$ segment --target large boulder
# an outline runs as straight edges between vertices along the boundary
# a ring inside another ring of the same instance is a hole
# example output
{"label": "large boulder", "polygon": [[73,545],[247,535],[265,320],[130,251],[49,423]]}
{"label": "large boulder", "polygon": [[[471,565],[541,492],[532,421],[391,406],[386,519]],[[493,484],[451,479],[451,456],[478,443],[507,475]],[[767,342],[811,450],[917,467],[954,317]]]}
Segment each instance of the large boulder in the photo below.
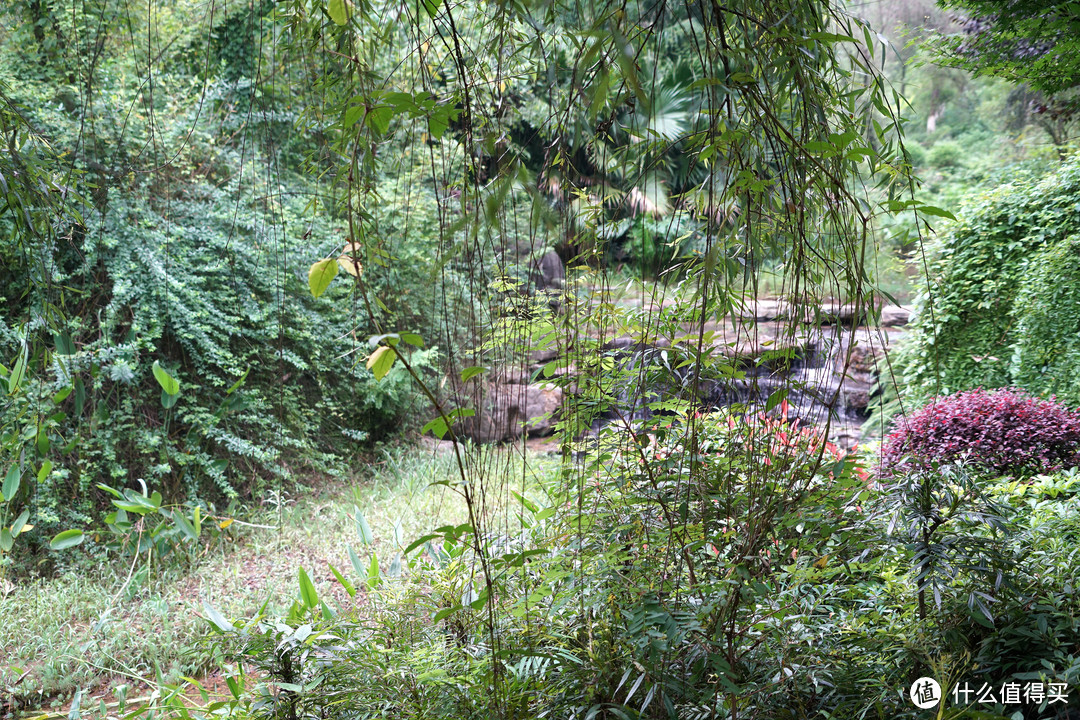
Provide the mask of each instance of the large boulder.
{"label": "large boulder", "polygon": [[474,399],[477,411],[475,415],[461,420],[456,429],[459,435],[481,443],[496,443],[511,440],[526,434],[530,437],[540,437],[553,433],[557,412],[563,400],[563,391],[554,385],[543,383],[528,383],[525,373],[497,372],[494,380],[488,382]]}
{"label": "large boulder", "polygon": [[530,269],[533,281],[537,290],[557,290],[562,289],[565,283],[565,270],[562,260],[554,250],[549,250],[538,258],[532,261]]}

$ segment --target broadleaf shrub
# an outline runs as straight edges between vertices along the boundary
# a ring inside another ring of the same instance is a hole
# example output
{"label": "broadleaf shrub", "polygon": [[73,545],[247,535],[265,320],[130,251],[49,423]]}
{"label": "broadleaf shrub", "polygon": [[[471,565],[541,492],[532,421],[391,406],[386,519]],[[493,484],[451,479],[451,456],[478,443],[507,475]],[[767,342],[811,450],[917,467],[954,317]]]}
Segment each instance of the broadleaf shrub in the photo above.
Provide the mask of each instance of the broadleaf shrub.
{"label": "broadleaf shrub", "polygon": [[1050,399],[1038,398],[1018,389],[1009,388],[990,391],[979,389],[936,398],[912,415],[897,421],[881,450],[881,472],[885,475],[928,467],[932,464],[963,462],[974,468],[997,474],[1028,475],[1077,465],[1080,460],[1080,413]]}
{"label": "broadleaf shrub", "polygon": [[907,400],[917,404],[933,397],[976,388],[1020,387],[1036,395],[1056,395],[1069,404],[1080,405],[1080,375],[1073,371],[1077,313],[1077,235],[1080,230],[1080,208],[1075,201],[1080,191],[1080,158],[1072,157],[1042,177],[1030,167],[1015,167],[996,186],[967,198],[956,221],[928,245],[929,277],[909,333],[893,360]]}

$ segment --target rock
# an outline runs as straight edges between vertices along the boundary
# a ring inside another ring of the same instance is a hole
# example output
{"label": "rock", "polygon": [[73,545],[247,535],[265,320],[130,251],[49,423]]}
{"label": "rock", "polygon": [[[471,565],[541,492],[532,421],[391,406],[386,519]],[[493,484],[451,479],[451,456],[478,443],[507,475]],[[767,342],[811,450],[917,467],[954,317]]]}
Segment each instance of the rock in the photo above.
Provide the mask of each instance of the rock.
{"label": "rock", "polygon": [[784,319],[790,317],[790,304],[785,301],[774,299],[761,299],[748,302],[741,307],[734,309],[733,315],[741,319],[762,322],[766,322]]}
{"label": "rock", "polygon": [[912,309],[908,307],[891,305],[883,307],[881,311],[881,325],[885,327],[894,327],[907,325],[910,321],[912,314]]}
{"label": "rock", "polygon": [[563,288],[565,281],[565,270],[561,259],[554,250],[549,250],[538,259],[533,261],[530,268],[534,283],[537,290],[557,290]]}
{"label": "rock", "polygon": [[562,403],[563,391],[550,383],[488,383],[479,400],[481,408],[475,416],[462,419],[455,427],[459,435],[481,443],[496,443],[517,438],[526,433],[532,438],[550,434],[554,430],[555,414]]}
{"label": "rock", "polygon": [[557,414],[563,400],[563,389],[548,383],[527,385],[526,416],[526,431],[530,437],[540,437],[552,434],[557,420]]}

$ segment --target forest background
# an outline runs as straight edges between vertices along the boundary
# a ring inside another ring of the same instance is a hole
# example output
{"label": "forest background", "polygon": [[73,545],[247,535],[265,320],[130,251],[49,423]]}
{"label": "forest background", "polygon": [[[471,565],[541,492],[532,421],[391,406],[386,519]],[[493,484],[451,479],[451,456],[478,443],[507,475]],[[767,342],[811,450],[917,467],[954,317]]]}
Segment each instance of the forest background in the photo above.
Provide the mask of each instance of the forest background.
{"label": "forest background", "polygon": [[[645,4],[368,2],[147,3],[27,0],[0,9],[0,193],[0,391],[0,678],[3,713],[54,717],[222,714],[304,717],[920,717],[906,690],[922,674],[948,687],[1040,683],[1043,698],[942,703],[938,717],[1066,717],[1080,706],[1076,585],[1078,377],[1080,167],[1075,158],[1075,3],[810,2]],[[833,395],[790,371],[809,364],[810,345],[848,371],[854,346],[869,348],[878,384],[858,449],[832,443]],[[883,307],[916,306],[902,342],[881,331]],[[522,427],[531,391],[546,403],[542,447]],[[787,303],[768,333],[753,313],[759,299]],[[822,311],[832,302],[850,308],[850,326]]]}

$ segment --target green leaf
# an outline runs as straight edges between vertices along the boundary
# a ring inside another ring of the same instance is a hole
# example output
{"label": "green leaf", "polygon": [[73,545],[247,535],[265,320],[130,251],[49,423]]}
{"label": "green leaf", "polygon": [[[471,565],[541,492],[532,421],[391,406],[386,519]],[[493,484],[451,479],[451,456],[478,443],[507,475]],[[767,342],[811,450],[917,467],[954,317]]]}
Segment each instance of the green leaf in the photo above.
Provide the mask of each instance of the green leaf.
{"label": "green leaf", "polygon": [[373,540],[372,532],[364,516],[358,507],[354,504],[354,519],[356,531],[362,544],[367,545],[372,544]]}
{"label": "green leaf", "polygon": [[2,489],[0,489],[4,500],[9,501],[14,497],[20,487],[21,473],[17,465],[13,465],[7,473],[3,482]]}
{"label": "green leaf", "polygon": [[154,361],[152,368],[153,374],[165,393],[174,396],[178,394],[180,390],[179,382],[173,377],[162,367],[158,361]]}
{"label": "green leaf", "polygon": [[240,378],[226,391],[226,395],[230,395],[236,391],[243,384],[247,377],[250,371],[250,365],[244,372]]}
{"label": "green leaf", "polygon": [[368,126],[378,135],[385,135],[389,129],[390,121],[394,114],[394,109],[387,105],[379,105],[370,109],[367,113],[365,121]]}
{"label": "green leaf", "polygon": [[938,207],[930,205],[920,205],[915,209],[919,212],[925,215],[940,217],[955,221],[956,219],[955,215],[948,211]]}
{"label": "green leaf", "polygon": [[363,578],[367,575],[366,574],[359,558],[350,545],[348,548],[348,552],[352,566],[358,577]]}
{"label": "green leaf", "polygon": [[5,527],[6,528],[0,528],[0,551],[6,552],[10,552],[14,543],[14,539],[9,529]]}
{"label": "green leaf", "polygon": [[318,603],[318,597],[313,584],[309,577],[302,567],[298,571],[298,575],[301,597],[305,605],[310,608],[316,607]]}
{"label": "green leaf", "polygon": [[373,590],[380,584],[380,570],[377,555],[373,553],[368,569],[367,578],[367,586],[369,590]]}
{"label": "green leaf", "polygon": [[68,386],[54,394],[52,399],[53,403],[58,405],[70,395],[73,390],[73,386]]}
{"label": "green leaf", "polygon": [[439,611],[433,616],[432,621],[437,622],[462,609],[462,605],[455,605],[455,606],[443,609]]}
{"label": "green leaf", "polygon": [[75,346],[69,333],[65,331],[53,336],[57,354],[63,356],[75,355]]}
{"label": "green leaf", "polygon": [[29,509],[24,509],[12,525],[11,528],[12,537],[17,537],[23,530],[29,517]]}
{"label": "green leaf", "polygon": [[423,0],[423,5],[425,9],[431,18],[435,18],[438,12],[439,6],[437,0]]}
{"label": "green leaf", "polygon": [[345,578],[332,564],[328,563],[328,565],[335,577],[349,595],[351,597],[355,597],[356,593],[356,590],[352,583]]}
{"label": "green leaf", "polygon": [[420,348],[424,347],[423,339],[418,333],[402,332],[400,335],[400,339],[405,342],[416,347]]}
{"label": "green leaf", "polygon": [[788,396],[788,388],[780,388],[772,393],[767,400],[765,408],[765,413],[770,411],[782,403]]}
{"label": "green leaf", "polygon": [[441,416],[440,416],[433,419],[424,425],[421,430],[422,435],[430,431],[440,439],[444,437],[448,431],[449,427],[445,419]]}
{"label": "green leaf", "polygon": [[486,368],[481,366],[472,366],[461,371],[461,379],[463,383],[476,376],[486,371]]}
{"label": "green leaf", "polygon": [[433,533],[425,535],[411,543],[403,552],[407,555],[415,549],[436,538],[441,536],[437,533]]}
{"label": "green leaf", "polygon": [[329,0],[327,7],[328,16],[338,25],[343,26],[347,24],[349,16],[349,9],[346,0]]}
{"label": "green leaf", "polygon": [[236,628],[213,606],[207,602],[203,602],[203,607],[208,619],[212,625],[222,632],[234,631]]}
{"label": "green leaf", "polygon": [[173,512],[173,519],[175,524],[188,539],[194,542],[198,540],[198,535],[193,526],[184,515],[181,511],[178,510]]}
{"label": "green leaf", "polygon": [[329,286],[331,282],[337,274],[339,266],[335,258],[329,258],[314,263],[309,271],[309,287],[313,296],[317,298],[321,296]]}
{"label": "green leaf", "polygon": [[111,494],[117,498],[122,500],[122,496],[119,491],[109,486],[105,485],[99,482],[96,486],[100,489]]}
{"label": "green leaf", "polygon": [[449,127],[450,117],[452,113],[452,108],[448,105],[440,105],[433,110],[428,118],[428,127],[430,135],[435,139],[441,139]]}
{"label": "green leaf", "polygon": [[82,543],[85,539],[82,530],[70,529],[61,532],[52,538],[50,545],[50,549],[55,550],[61,550],[73,547]]}
{"label": "green leaf", "polygon": [[366,367],[373,372],[377,381],[386,376],[394,362],[397,356],[395,350],[388,346],[379,346],[367,360]]}
{"label": "green leaf", "polygon": [[11,372],[8,377],[8,390],[9,394],[14,393],[18,388],[23,378],[26,364],[26,351],[24,350],[19,356]]}
{"label": "green leaf", "polygon": [[51,461],[47,460],[43,462],[37,474],[37,480],[39,483],[43,483],[52,471],[53,465]]}

